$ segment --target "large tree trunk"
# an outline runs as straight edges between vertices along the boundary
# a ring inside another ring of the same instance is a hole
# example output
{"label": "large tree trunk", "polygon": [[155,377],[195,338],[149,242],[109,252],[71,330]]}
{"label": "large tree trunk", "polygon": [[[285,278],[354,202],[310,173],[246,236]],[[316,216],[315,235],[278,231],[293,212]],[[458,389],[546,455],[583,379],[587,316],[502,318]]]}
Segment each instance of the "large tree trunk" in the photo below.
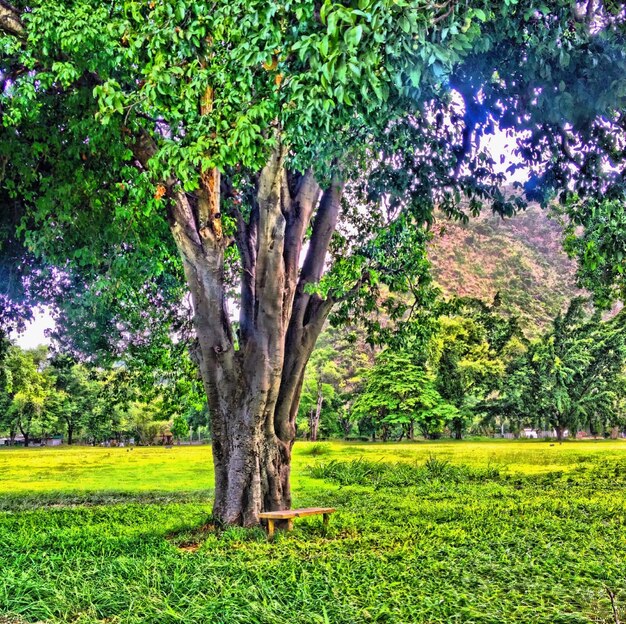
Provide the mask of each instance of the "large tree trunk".
{"label": "large tree trunk", "polygon": [[[219,172],[206,172],[200,176],[201,189],[194,198],[181,191],[170,180],[168,184],[170,203],[170,227],[180,253],[194,308],[194,323],[198,341],[196,355],[206,392],[212,423],[215,488],[214,515],[218,522],[248,526],[258,524],[261,511],[286,509],[291,506],[290,473],[292,447],[295,440],[296,420],[305,367],[334,301],[311,293],[307,286],[321,279],[329,243],[335,228],[343,186],[337,182],[322,192],[311,172],[291,180],[285,167],[286,149],[279,145],[258,177],[256,196],[252,202],[249,219],[236,210],[237,231],[233,241],[224,238],[221,225]],[[224,268],[224,250],[233,242],[237,245],[242,264],[239,331],[235,337],[227,308]],[[306,233],[315,212],[304,264],[300,270],[300,258]]]}

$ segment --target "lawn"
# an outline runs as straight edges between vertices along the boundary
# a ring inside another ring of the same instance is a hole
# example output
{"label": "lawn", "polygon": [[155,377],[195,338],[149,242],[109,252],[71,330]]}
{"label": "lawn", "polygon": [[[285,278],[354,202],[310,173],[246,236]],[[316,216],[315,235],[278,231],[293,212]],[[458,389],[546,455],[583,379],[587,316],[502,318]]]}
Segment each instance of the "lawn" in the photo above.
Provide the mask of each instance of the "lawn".
{"label": "lawn", "polygon": [[25,622],[134,623],[349,623],[372,622],[423,623],[616,623],[609,593],[613,593],[617,618],[626,619],[626,442],[568,442],[561,445],[538,441],[447,442],[391,444],[298,443],[294,463],[294,504],[337,506],[327,533],[318,518],[296,521],[296,530],[269,543],[261,530],[217,529],[210,525],[212,467],[209,447],[110,449],[96,448],[1,450],[0,458],[0,613]]}

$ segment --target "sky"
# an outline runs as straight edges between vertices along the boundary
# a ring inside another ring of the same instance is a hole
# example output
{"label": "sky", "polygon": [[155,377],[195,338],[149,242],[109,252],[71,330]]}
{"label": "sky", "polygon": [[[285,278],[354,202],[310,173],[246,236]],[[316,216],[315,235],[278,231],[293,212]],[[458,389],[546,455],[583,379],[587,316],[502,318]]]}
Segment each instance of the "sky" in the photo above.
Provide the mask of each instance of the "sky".
{"label": "sky", "polygon": [[54,328],[54,322],[48,309],[40,308],[35,311],[35,318],[33,322],[28,324],[24,333],[14,337],[17,345],[24,349],[34,348],[42,344],[49,344],[50,340],[45,335],[45,331]]}

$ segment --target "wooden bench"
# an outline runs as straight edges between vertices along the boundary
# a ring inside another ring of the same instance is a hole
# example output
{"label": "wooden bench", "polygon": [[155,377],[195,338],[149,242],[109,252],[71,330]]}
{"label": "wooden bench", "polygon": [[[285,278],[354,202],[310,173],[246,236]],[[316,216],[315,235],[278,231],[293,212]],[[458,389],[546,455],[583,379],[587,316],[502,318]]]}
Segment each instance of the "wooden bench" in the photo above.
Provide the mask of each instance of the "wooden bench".
{"label": "wooden bench", "polygon": [[323,525],[327,527],[330,514],[336,511],[334,508],[305,508],[298,509],[260,513],[259,518],[267,520],[268,524],[268,537],[271,538],[274,536],[275,522],[281,520],[288,520],[287,529],[290,532],[293,528],[293,518],[317,515],[323,515]]}

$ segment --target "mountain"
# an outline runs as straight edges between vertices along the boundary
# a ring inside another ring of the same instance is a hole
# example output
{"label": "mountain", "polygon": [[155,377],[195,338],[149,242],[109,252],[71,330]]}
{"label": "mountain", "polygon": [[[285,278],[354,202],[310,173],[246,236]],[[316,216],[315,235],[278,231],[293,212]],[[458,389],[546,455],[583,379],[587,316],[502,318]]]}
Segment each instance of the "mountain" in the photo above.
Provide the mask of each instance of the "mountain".
{"label": "mountain", "polygon": [[564,309],[571,298],[584,293],[576,287],[575,273],[577,265],[563,252],[561,244],[562,230],[560,225],[537,206],[531,206],[526,211],[508,219],[490,215],[470,219],[467,224],[441,219],[434,225],[434,235],[429,252],[436,281],[446,295],[471,296],[490,302],[498,291],[505,310],[518,316],[529,338],[545,327],[558,311]]}

